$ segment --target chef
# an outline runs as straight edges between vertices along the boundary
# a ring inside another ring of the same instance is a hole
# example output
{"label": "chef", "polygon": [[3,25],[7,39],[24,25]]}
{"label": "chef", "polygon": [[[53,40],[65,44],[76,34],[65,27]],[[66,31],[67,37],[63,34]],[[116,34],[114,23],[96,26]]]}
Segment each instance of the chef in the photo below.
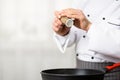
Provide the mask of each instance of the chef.
{"label": "chef", "polygon": [[[54,38],[61,52],[64,53],[66,48],[75,44],[75,50],[77,58],[77,68],[96,69],[100,69],[108,65],[110,65],[114,63],[120,62],[120,0],[74,0],[73,4],[75,5],[72,8],[64,9],[60,11],[55,11],[55,18],[53,22],[53,28],[52,26],[54,33]],[[115,73],[110,73],[105,75],[105,79],[103,80],[120,80],[120,72],[113,72]],[[72,27],[68,27],[62,23],[63,22],[59,19],[64,16],[65,16],[69,18],[74,19],[74,24]]]}

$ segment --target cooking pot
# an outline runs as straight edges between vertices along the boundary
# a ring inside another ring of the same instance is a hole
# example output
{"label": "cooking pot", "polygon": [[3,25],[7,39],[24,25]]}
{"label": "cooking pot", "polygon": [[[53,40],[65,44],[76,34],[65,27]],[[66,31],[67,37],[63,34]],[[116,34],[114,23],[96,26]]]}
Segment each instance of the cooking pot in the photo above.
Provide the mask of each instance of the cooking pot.
{"label": "cooking pot", "polygon": [[104,68],[100,70],[90,69],[85,69],[71,68],[63,68],[53,69],[49,69],[41,71],[42,80],[103,80],[104,79],[104,75],[107,73],[111,73],[112,71],[111,70],[116,68],[119,67],[120,67],[120,63],[116,63],[110,66],[107,66]]}

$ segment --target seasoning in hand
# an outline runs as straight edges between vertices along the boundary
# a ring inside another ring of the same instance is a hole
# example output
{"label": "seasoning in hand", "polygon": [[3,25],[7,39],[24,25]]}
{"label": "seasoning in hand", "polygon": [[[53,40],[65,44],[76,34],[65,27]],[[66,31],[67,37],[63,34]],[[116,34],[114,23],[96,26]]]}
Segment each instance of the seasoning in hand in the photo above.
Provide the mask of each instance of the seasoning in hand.
{"label": "seasoning in hand", "polygon": [[66,17],[61,17],[60,19],[63,24],[67,27],[72,27],[74,22],[73,23],[73,19]]}

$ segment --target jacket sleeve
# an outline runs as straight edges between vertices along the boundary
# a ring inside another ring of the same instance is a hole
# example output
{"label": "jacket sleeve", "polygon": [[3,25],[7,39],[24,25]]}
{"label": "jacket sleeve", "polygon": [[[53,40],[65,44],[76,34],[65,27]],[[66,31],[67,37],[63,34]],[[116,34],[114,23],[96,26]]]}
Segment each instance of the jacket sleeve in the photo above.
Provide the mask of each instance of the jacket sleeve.
{"label": "jacket sleeve", "polygon": [[[82,32],[83,31],[79,29],[73,26],[74,27],[71,27],[69,34],[65,36],[61,36],[55,33],[54,34],[53,39],[54,37],[55,42],[56,42],[59,49],[62,53],[64,53],[66,49],[66,48],[71,46],[75,43],[77,43],[77,41],[81,38],[79,37],[83,34],[81,34]],[[79,34],[79,35],[78,36],[78,34]]]}
{"label": "jacket sleeve", "polygon": [[97,21],[96,19],[96,22],[92,24],[92,25],[89,30],[87,34],[88,35],[90,40],[89,41],[89,50],[92,50],[98,52],[102,54],[111,56],[115,57],[120,58],[120,13],[119,15],[120,11],[120,1],[115,1],[106,11],[105,9],[105,13],[102,13],[104,14],[99,17],[103,16],[108,18],[107,19],[103,21],[102,20],[100,21],[101,20]]}
{"label": "jacket sleeve", "polygon": [[114,19],[112,20],[114,21],[110,20],[112,22],[107,21],[109,22],[100,22],[92,24],[92,25],[89,30],[87,34],[88,35],[90,40],[89,41],[89,50],[95,51],[101,53],[105,55],[107,55],[120,58],[120,20],[118,19]]}

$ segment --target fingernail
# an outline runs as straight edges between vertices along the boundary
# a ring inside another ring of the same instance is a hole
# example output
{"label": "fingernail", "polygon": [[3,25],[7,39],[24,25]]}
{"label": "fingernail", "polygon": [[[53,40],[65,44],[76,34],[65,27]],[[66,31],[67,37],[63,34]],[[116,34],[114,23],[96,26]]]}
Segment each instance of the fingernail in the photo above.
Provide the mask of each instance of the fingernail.
{"label": "fingernail", "polygon": [[60,14],[59,16],[58,14],[58,18],[61,18]]}
{"label": "fingernail", "polygon": [[70,18],[73,20],[75,20],[75,18]]}

